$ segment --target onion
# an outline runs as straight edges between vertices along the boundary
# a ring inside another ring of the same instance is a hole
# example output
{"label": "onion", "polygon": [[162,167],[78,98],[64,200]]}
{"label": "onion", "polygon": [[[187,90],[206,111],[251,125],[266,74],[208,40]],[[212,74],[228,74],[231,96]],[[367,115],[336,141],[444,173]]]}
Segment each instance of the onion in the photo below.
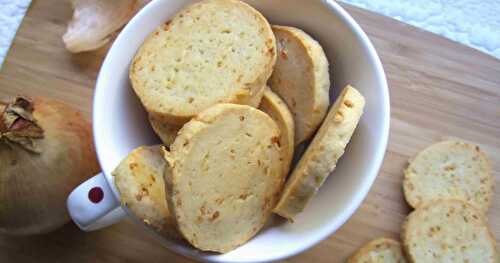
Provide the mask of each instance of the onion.
{"label": "onion", "polygon": [[99,168],[95,154],[90,125],[78,111],[58,101],[39,97],[32,100],[18,96],[13,103],[2,106],[0,120],[0,233],[16,235],[23,235],[47,233],[60,227],[69,221],[69,217],[66,207],[66,198],[75,187],[91,176],[98,172]]}
{"label": "onion", "polygon": [[96,50],[104,45],[112,39],[112,35],[131,19],[143,6],[147,4],[150,0],[72,0],[73,12],[73,19],[69,22],[66,33],[63,36],[63,41],[67,49],[71,52],[76,53],[86,51]]}

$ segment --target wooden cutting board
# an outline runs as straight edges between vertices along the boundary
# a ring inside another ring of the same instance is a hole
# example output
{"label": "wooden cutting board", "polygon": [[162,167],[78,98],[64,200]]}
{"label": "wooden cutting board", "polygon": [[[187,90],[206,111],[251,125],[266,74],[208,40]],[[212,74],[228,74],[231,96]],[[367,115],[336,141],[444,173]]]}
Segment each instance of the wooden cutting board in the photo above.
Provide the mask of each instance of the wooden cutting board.
{"label": "wooden cutting board", "polygon": [[[373,187],[362,205],[351,219],[334,234],[310,250],[283,262],[341,262],[357,248],[371,239],[382,236],[398,238],[401,223],[410,210],[404,201],[401,188],[402,172],[409,158],[428,145],[449,136],[458,137],[478,143],[491,157],[498,190],[500,175],[500,60],[435,35],[378,15],[347,5],[343,5],[368,34],[380,56],[388,78],[391,98],[391,127],[389,144],[383,166]],[[74,55],[65,51],[61,38],[71,14],[69,2],[57,0],[34,0],[22,24],[0,73],[0,100],[17,94],[42,95],[57,98],[75,106],[90,116],[94,83],[102,60],[108,47],[103,48],[96,52]],[[167,250],[130,221],[126,220],[118,224],[100,231],[84,233],[71,223],[51,234],[31,237],[0,237],[0,262],[191,262]],[[500,193],[496,193],[489,215],[491,228],[498,242],[500,235]]]}

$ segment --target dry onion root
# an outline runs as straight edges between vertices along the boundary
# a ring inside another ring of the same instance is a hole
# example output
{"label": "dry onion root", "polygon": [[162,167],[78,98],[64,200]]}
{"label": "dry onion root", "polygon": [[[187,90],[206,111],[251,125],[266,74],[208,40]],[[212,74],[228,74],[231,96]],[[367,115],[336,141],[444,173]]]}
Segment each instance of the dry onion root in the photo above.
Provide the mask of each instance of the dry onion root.
{"label": "dry onion root", "polygon": [[45,98],[37,98],[30,100],[19,96],[13,103],[0,107],[0,233],[18,235],[39,234],[49,232],[56,229],[69,221],[69,217],[66,209],[66,198],[73,189],[85,180],[99,171],[92,140],[91,126],[78,111],[60,102]]}
{"label": "dry onion root", "polygon": [[150,0],[72,0],[73,10],[73,17],[69,24],[66,32],[63,37],[66,48],[71,52],[76,53],[86,51],[94,50],[99,48],[106,44],[111,38],[111,34],[119,29],[131,19],[133,15],[143,7]]}

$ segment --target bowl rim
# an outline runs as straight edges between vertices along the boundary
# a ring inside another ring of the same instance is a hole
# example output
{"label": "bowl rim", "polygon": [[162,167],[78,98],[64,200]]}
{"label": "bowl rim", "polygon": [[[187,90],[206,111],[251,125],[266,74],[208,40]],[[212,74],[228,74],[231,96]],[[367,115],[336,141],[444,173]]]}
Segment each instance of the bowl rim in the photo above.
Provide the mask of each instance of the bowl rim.
{"label": "bowl rim", "polygon": [[[339,229],[354,213],[360,206],[366,197],[378,174],[383,162],[388,143],[390,123],[390,103],[388,86],[386,76],[380,59],[372,43],[360,26],[340,5],[333,0],[319,0],[329,12],[338,17],[348,28],[354,35],[360,44],[362,48],[366,50],[368,54],[368,59],[373,66],[377,80],[376,85],[381,88],[382,95],[381,116],[382,120],[381,127],[381,136],[373,156],[370,167],[357,191],[354,195],[344,211],[337,216],[336,220],[324,227],[322,232],[314,237],[307,240],[299,247],[293,250],[288,250],[278,256],[263,258],[262,262],[267,262],[285,259],[305,251],[318,244]],[[105,69],[110,67],[113,59],[111,55],[116,43],[123,41],[124,32],[128,32],[131,24],[137,23],[147,16],[150,10],[154,9],[162,1],[151,1],[134,16],[124,28],[110,48],[101,66],[96,82],[93,100],[92,112],[94,143],[98,159],[100,164],[104,163],[103,156],[103,148],[106,144],[100,134],[101,125],[94,120],[99,120],[100,113],[97,105],[100,105],[106,101],[106,93],[101,91],[105,89],[104,78],[101,73]],[[221,258],[224,254],[213,256],[205,256],[201,254],[195,253],[158,236],[159,235],[145,226],[143,227],[162,243],[166,244],[170,250],[193,259],[199,260],[201,259],[208,262],[230,262]],[[115,196],[120,196],[111,181],[109,175],[105,173],[106,180],[110,183]],[[231,262],[248,262],[244,260]]]}

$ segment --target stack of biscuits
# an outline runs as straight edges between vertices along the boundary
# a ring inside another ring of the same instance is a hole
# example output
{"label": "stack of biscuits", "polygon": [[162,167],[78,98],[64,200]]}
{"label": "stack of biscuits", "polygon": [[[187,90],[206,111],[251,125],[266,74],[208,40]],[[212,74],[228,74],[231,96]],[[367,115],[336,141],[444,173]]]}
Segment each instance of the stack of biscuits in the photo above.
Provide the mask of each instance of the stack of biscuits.
{"label": "stack of biscuits", "polygon": [[[365,100],[354,87],[346,86],[331,107],[329,98],[330,88],[329,62],[320,44],[304,31],[294,27],[270,25],[264,16],[248,4],[237,0],[204,0],[186,7],[151,33],[137,52],[130,66],[130,80],[134,91],[147,112],[151,126],[161,141],[162,145],[142,146],[132,151],[119,165],[113,173],[124,206],[135,216],[164,236],[184,239],[199,250],[223,253],[233,250],[255,236],[274,213],[292,221],[306,206],[335,167],[362,116]],[[292,161],[297,144],[308,144],[307,149],[293,170]]]}
{"label": "stack of biscuits", "polygon": [[347,263],[401,263],[405,262],[420,263],[436,262],[451,263],[457,262],[480,263],[500,263],[495,240],[488,227],[487,212],[492,200],[494,180],[491,165],[486,155],[477,145],[457,139],[449,139],[430,146],[422,151],[413,158],[404,172],[403,189],[405,198],[409,205],[416,210],[410,213],[403,224],[401,232],[401,246],[398,241],[386,238],[375,239],[364,246],[348,259]]}

